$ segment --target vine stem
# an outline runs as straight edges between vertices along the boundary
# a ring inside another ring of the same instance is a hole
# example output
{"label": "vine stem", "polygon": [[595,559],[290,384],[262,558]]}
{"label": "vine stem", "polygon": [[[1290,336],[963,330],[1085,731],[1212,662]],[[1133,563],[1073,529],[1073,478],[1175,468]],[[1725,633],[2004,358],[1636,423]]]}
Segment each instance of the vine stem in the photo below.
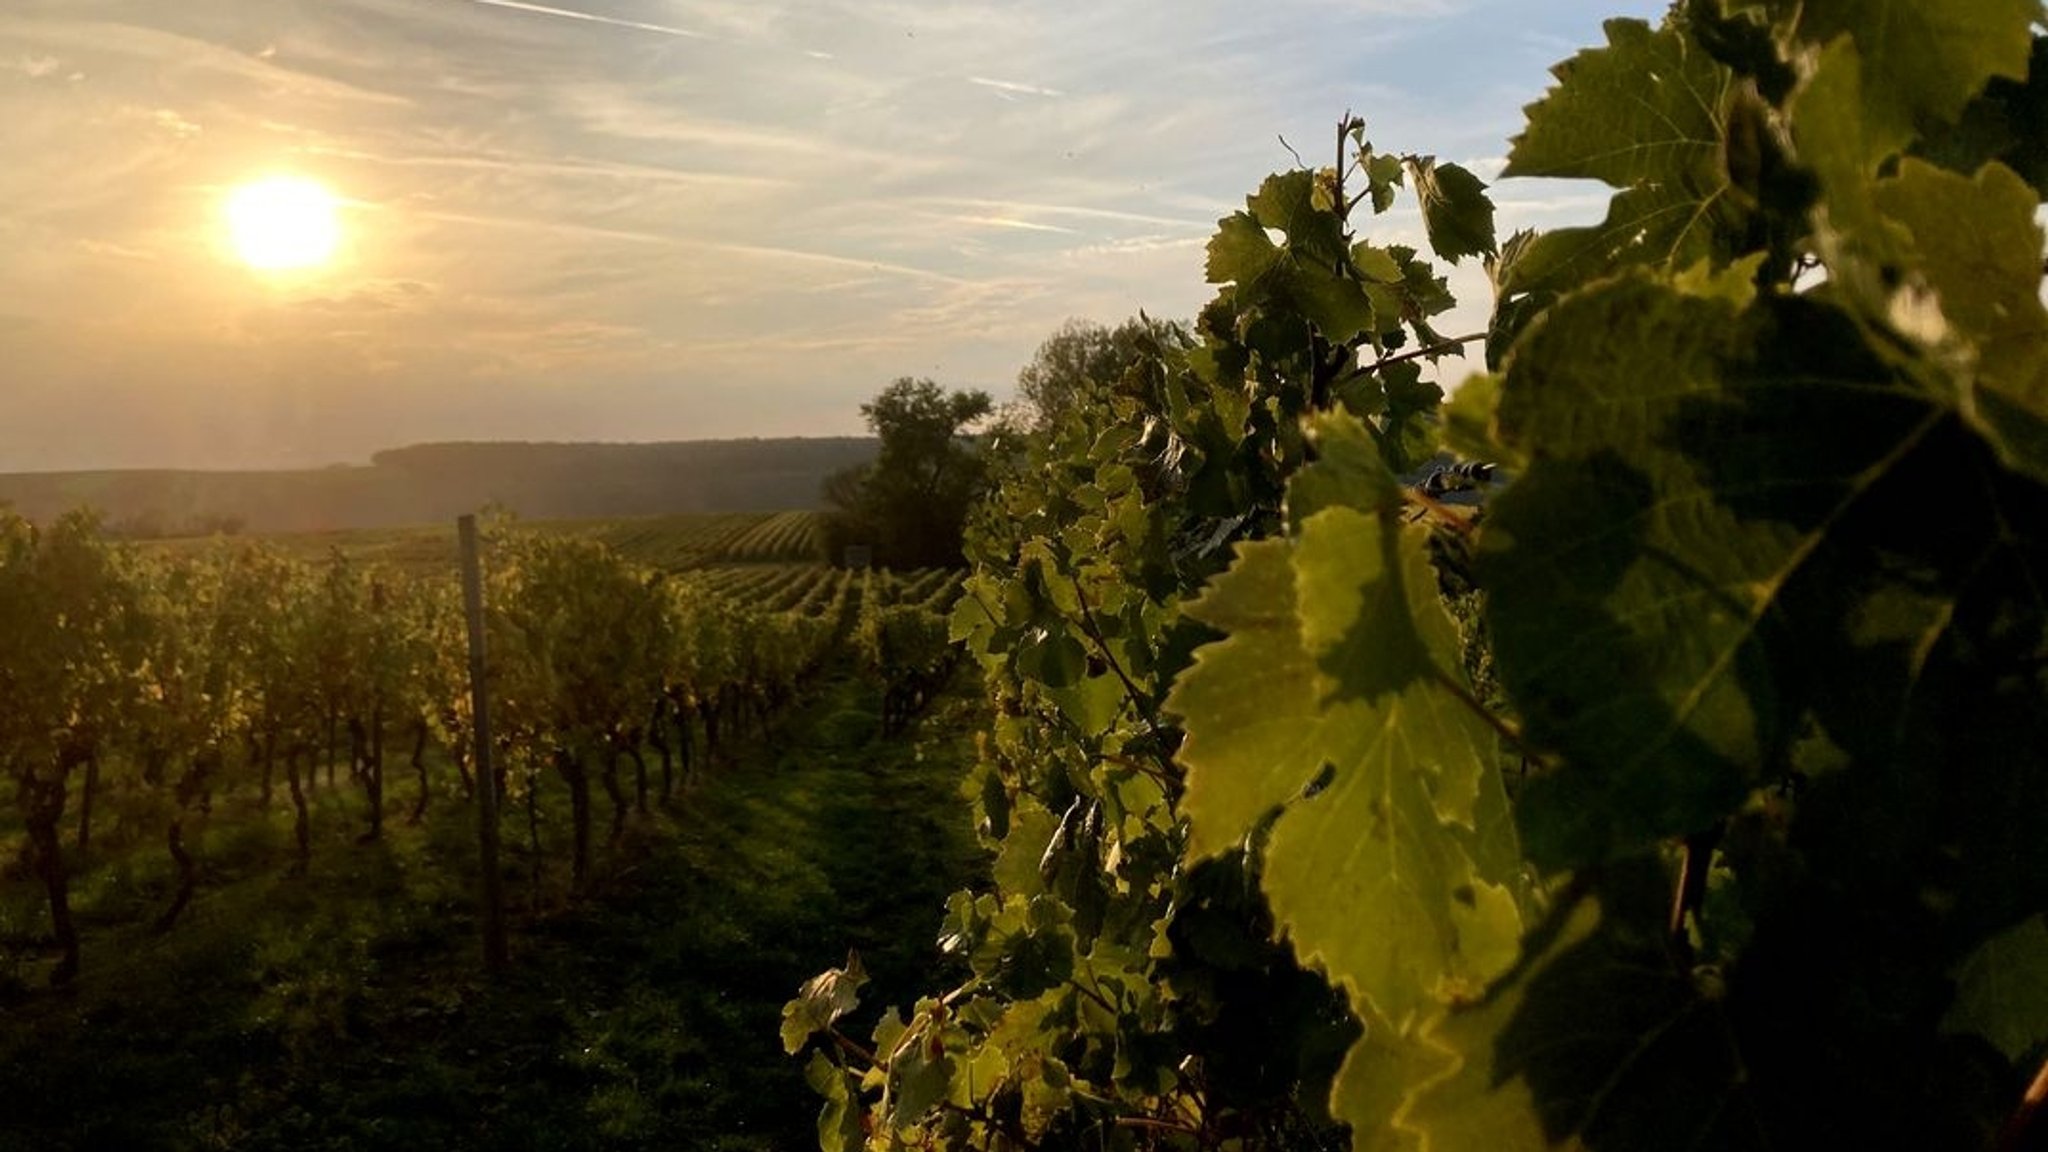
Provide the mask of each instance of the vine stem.
{"label": "vine stem", "polygon": [[1519,729],[1487,707],[1454,677],[1431,662],[1428,675],[1436,685],[1450,693],[1507,741],[1526,759],[1536,758]]}
{"label": "vine stem", "polygon": [[1183,788],[1182,781],[1161,771],[1158,767],[1144,763],[1133,758],[1113,753],[1103,753],[1100,758],[1106,763],[1114,764],[1129,769],[1142,775],[1159,785],[1170,801],[1177,800]]}
{"label": "vine stem", "polygon": [[1119,1127],[1171,1133],[1199,1137],[1202,1130],[1185,1124],[1143,1117],[1116,1117],[1113,1123]]}
{"label": "vine stem", "polygon": [[2001,1130],[1996,1146],[1997,1152],[2031,1152],[2048,1144],[2048,1122],[2044,1122],[2044,1113],[2048,1113],[2048,1062],[2044,1062],[2025,1094],[2020,1104]]}
{"label": "vine stem", "polygon": [[1377,360],[1365,368],[1366,372],[1377,372],[1389,367],[1419,359],[1449,354],[1461,350],[1467,345],[1485,340],[1489,333],[1481,332],[1443,340],[1435,344]]}
{"label": "vine stem", "polygon": [[828,1026],[826,1033],[845,1052],[860,1059],[870,1067],[876,1067],[879,1062],[875,1053],[847,1037],[834,1026]]}
{"label": "vine stem", "polygon": [[1086,634],[1100,652],[1106,664],[1118,679],[1145,721],[1156,746],[1154,752],[1165,772],[1172,776],[1173,767],[1166,754],[1163,727],[1157,716],[1157,706],[1148,693],[1141,690],[1123,667],[1109,647],[1077,574],[1069,572],[1068,577],[1082,614],[1082,621]]}
{"label": "vine stem", "polygon": [[1088,998],[1101,1007],[1113,1017],[1117,1017],[1121,1014],[1099,991],[1083,984],[1078,980],[1074,980],[1069,982],[1075,990]]}
{"label": "vine stem", "polygon": [[1433,516],[1435,521],[1465,537],[1470,537],[1474,531],[1471,520],[1452,511],[1450,507],[1421,491],[1411,488],[1403,490],[1407,500],[1417,505]]}

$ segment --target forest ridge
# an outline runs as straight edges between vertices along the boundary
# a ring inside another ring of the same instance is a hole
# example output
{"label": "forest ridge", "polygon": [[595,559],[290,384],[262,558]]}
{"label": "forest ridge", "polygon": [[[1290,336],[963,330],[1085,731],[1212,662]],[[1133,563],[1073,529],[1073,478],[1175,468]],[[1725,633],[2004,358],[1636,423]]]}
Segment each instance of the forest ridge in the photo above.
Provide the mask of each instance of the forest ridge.
{"label": "forest ridge", "polygon": [[84,504],[96,508],[116,532],[140,536],[209,534],[221,530],[272,533],[396,527],[446,520],[494,501],[532,519],[608,517],[700,512],[775,511],[818,507],[822,482],[833,472],[873,459],[876,442],[860,437],[683,441],[641,444],[508,442],[423,444],[379,452],[368,465],[270,471],[117,470],[0,474],[0,503],[35,521],[47,519]]}

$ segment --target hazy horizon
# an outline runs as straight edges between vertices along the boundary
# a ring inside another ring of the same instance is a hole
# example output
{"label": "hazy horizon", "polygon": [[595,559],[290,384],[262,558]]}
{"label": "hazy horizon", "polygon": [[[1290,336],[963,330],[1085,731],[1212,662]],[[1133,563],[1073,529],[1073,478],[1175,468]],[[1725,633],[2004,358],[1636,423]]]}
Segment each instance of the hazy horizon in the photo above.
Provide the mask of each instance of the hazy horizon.
{"label": "hazy horizon", "polygon": [[[1599,40],[1599,18],[1619,10],[1655,19],[1664,3],[1312,0],[1261,6],[1043,3],[792,0],[284,0],[255,9],[233,0],[17,0],[0,19],[0,294],[0,472],[169,467],[220,470],[320,467],[407,444],[449,441],[643,442],[861,434],[858,404],[903,374],[1008,395],[1017,368],[1068,317],[1189,316],[1207,297],[1201,253],[1211,229],[1269,172],[1325,155],[1339,114],[1356,110],[1383,151],[1433,153],[1491,176],[1552,62]],[[332,259],[300,273],[258,273],[229,245],[223,203],[270,174],[315,180],[339,198],[340,244]],[[1498,187],[1503,229],[1588,220],[1605,200],[1598,188]],[[1453,276],[1469,324],[1486,310],[1484,275],[1470,262]],[[1377,239],[1419,240],[1418,222],[1405,210],[1360,225]]]}
{"label": "hazy horizon", "polygon": [[[657,449],[680,446],[802,442],[878,441],[868,430],[860,429],[845,433],[820,433],[783,436],[740,436],[687,439],[600,439],[572,440],[533,438],[484,440],[456,439],[410,442],[376,447],[360,458],[298,464],[238,466],[205,464],[183,465],[124,465],[0,470],[0,477],[166,472],[187,473],[301,473],[378,467],[379,458],[391,453],[423,449],[473,448],[540,449]],[[0,508],[7,506],[5,496],[0,494]]]}

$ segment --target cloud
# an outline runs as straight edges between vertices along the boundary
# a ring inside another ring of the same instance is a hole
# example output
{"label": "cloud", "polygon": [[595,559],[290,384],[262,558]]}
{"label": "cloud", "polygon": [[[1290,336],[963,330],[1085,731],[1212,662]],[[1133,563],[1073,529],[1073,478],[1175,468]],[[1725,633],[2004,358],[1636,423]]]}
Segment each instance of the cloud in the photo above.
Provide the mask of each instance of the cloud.
{"label": "cloud", "polygon": [[43,79],[56,75],[63,67],[62,62],[53,56],[36,56],[24,55],[5,65],[9,70],[16,71],[32,80]]}
{"label": "cloud", "polygon": [[610,17],[583,11],[526,3],[519,0],[463,0],[467,3],[537,15],[592,23],[611,27],[690,39],[703,39],[704,33],[670,26]]}
{"label": "cloud", "polygon": [[1065,94],[1059,90],[1018,82],[973,76],[968,78],[968,83],[992,89],[999,92],[1053,98],[1061,97]]}

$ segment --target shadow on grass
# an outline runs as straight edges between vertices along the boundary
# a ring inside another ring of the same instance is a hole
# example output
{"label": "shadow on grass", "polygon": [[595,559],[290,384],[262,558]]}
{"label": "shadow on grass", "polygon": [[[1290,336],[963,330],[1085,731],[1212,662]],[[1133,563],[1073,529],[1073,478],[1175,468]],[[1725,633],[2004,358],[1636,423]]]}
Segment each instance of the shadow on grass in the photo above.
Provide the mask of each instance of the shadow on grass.
{"label": "shadow on grass", "polygon": [[[513,968],[495,985],[481,971],[472,905],[473,811],[445,801],[418,828],[391,821],[385,841],[358,845],[353,792],[329,792],[309,875],[289,877],[289,824],[256,812],[217,817],[205,847],[209,876],[183,922],[163,937],[144,929],[169,884],[156,845],[140,840],[110,854],[80,885],[89,927],[86,976],[77,988],[0,1008],[0,1149],[618,1149],[791,1150],[814,1146],[816,1102],[778,1041],[779,1010],[800,982],[859,948],[876,981],[874,1002],[905,1001],[934,985],[935,935],[946,895],[986,873],[958,787],[972,757],[971,704],[951,697],[952,719],[882,742],[865,685],[849,675],[820,683],[814,700],[666,813],[633,825],[595,895],[582,905],[527,918],[515,934]],[[507,863],[512,905],[527,908],[524,863]],[[545,809],[544,837],[561,838],[562,814]],[[508,815],[507,838],[523,834],[523,814]]]}

